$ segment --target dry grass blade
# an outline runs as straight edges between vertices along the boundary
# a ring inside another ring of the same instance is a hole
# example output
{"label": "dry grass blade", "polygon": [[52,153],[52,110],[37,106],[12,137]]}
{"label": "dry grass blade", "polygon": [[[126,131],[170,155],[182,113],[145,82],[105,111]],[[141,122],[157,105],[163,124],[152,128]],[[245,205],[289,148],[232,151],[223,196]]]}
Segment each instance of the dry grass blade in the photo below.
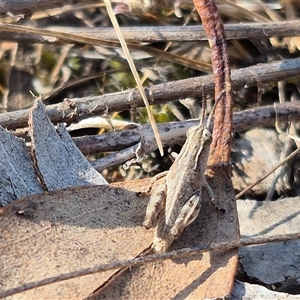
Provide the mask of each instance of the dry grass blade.
{"label": "dry grass blade", "polygon": [[149,119],[154,132],[155,136],[161,156],[163,156],[164,153],[162,144],[156,124],[146,95],[139,76],[127,46],[125,40],[123,36],[117,20],[113,12],[111,5],[110,0],[105,0],[105,4],[107,9],[108,14],[115,29],[121,44],[123,50],[131,70],[137,84],[139,90],[141,94],[147,110]]}

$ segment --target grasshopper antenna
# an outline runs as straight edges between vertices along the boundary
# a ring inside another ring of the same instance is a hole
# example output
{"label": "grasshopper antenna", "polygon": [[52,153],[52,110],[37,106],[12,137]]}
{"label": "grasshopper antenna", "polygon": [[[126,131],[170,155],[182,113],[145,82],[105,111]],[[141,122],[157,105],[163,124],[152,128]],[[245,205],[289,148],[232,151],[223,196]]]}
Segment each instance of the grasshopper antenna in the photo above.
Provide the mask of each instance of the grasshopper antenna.
{"label": "grasshopper antenna", "polygon": [[207,120],[206,127],[209,128],[210,123],[216,107],[219,102],[224,94],[224,91],[223,91],[216,100],[209,115]]}
{"label": "grasshopper antenna", "polygon": [[205,115],[206,107],[206,97],[204,83],[202,86],[202,109],[201,113],[200,124],[203,124]]}

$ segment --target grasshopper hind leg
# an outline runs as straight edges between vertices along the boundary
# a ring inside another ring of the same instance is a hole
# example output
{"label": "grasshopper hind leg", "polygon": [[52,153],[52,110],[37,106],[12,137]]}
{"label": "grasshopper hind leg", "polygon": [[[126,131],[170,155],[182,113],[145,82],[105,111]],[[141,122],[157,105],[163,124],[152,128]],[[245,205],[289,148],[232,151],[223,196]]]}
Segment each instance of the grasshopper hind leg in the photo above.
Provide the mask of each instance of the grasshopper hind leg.
{"label": "grasshopper hind leg", "polygon": [[181,210],[170,231],[171,235],[175,238],[177,238],[185,228],[195,220],[199,214],[201,206],[201,194],[203,194],[199,191],[191,197],[184,205]]}

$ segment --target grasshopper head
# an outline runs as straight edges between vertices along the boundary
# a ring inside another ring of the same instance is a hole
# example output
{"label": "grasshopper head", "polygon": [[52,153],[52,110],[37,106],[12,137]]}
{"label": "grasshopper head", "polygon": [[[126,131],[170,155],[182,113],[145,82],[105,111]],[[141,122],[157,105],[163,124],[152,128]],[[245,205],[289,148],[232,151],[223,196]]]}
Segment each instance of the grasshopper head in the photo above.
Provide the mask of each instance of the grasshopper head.
{"label": "grasshopper head", "polygon": [[201,141],[202,139],[202,144],[203,144],[207,141],[211,141],[212,137],[212,135],[210,131],[205,127],[204,126],[202,136]]}
{"label": "grasshopper head", "polygon": [[187,138],[191,141],[199,141],[200,144],[203,145],[208,141],[210,142],[212,138],[212,135],[208,128],[202,125],[198,125],[200,126],[193,126],[188,129],[187,134]]}

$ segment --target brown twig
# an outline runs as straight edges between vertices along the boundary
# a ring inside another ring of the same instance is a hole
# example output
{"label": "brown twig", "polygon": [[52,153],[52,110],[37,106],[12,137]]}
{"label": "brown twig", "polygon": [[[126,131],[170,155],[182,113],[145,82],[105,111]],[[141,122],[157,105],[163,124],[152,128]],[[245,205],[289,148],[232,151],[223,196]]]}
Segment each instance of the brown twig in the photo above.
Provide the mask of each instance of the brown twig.
{"label": "brown twig", "polygon": [[212,52],[211,59],[215,85],[215,98],[219,101],[216,107],[213,135],[213,140],[211,146],[209,162],[210,165],[218,165],[223,164],[228,165],[230,157],[231,147],[232,117],[232,89],[230,73],[230,67],[225,34],[224,27],[217,8],[213,0],[194,0],[195,6],[201,18],[203,27],[205,29]]}
{"label": "brown twig", "polygon": [[[135,149],[140,140],[141,132],[143,133],[144,139],[144,145],[146,153],[150,153],[156,150],[156,146],[153,140],[153,136],[149,125],[142,125],[141,128],[131,129],[118,132],[113,132],[102,135],[81,137],[73,139],[78,148],[85,154],[89,154],[97,152],[118,151],[96,161],[92,163],[93,167],[99,171],[101,171],[109,167],[121,164],[135,156]],[[239,132],[251,129],[256,127],[273,126],[275,119],[275,114],[273,105],[237,112],[233,115],[233,131]],[[192,126],[199,124],[199,120],[189,120],[189,121],[158,124],[160,134],[164,146],[170,145],[176,143],[183,143],[186,137],[186,130]],[[290,121],[299,119],[300,113],[300,104],[296,102],[294,103],[285,103],[277,106],[278,121]]]}
{"label": "brown twig", "polygon": [[[144,105],[138,90],[134,89],[133,90],[104,95],[70,99],[59,104],[47,106],[47,113],[53,123],[62,122],[75,122],[80,118],[84,118],[95,115],[100,115],[107,111],[121,111],[131,108],[129,99],[133,100],[136,107],[140,107]],[[300,64],[300,58],[265,64],[261,64],[254,66],[232,71],[232,78],[233,88],[237,89],[243,87],[247,84],[248,87],[256,85],[258,80],[261,84],[275,82],[288,79],[299,76]],[[207,93],[214,90],[213,76],[209,75],[154,85],[148,89],[152,96],[152,104],[159,104],[186,97],[201,96],[203,85]],[[8,129],[14,129],[28,126],[28,109],[16,111],[0,114],[0,125]]]}
{"label": "brown twig", "polygon": [[60,0],[54,0],[50,1],[46,0],[25,0],[17,1],[5,0],[1,0],[0,3],[0,12],[1,14],[5,13],[18,14],[25,14],[29,12],[32,12],[40,10],[45,10],[49,8],[59,7],[63,6],[67,4],[80,3],[78,2],[85,3],[86,3],[86,0],[79,0],[75,1],[69,0],[70,1]]}
{"label": "brown twig", "polygon": [[[126,41],[135,43],[142,42],[166,42],[177,41],[182,42],[203,41],[207,40],[207,36],[202,26],[196,25],[198,26],[158,26],[122,27],[122,32]],[[224,24],[224,27],[227,40],[236,39],[262,39],[274,37],[291,37],[300,35],[300,21],[297,20],[291,21],[252,23]],[[118,41],[118,38],[113,28],[108,27],[94,28],[51,27],[50,27],[47,29],[63,30],[67,35],[77,33],[75,34],[97,39],[103,39],[109,41]],[[0,32],[0,36],[1,40],[9,40],[21,42],[36,43],[56,43],[54,39],[49,40],[49,39],[40,34],[20,34],[8,32],[4,30]]]}
{"label": "brown twig", "polygon": [[[79,43],[87,45],[96,46],[104,46],[114,48],[119,48],[121,43],[114,41],[110,41],[104,40],[100,38],[96,38],[85,36],[79,35],[75,33],[71,33],[67,34],[63,31],[54,30],[50,30],[25,26],[19,25],[4,24],[0,24],[0,31],[4,31],[12,33],[27,34],[37,34],[50,37],[53,37],[56,43],[64,42],[75,43]],[[183,56],[164,51],[156,48],[133,43],[127,43],[128,48],[134,50],[143,51],[155,57],[159,57],[167,61],[180,64],[193,69],[197,69],[201,71],[208,72],[209,70],[209,64],[196,60],[183,57]]]}

